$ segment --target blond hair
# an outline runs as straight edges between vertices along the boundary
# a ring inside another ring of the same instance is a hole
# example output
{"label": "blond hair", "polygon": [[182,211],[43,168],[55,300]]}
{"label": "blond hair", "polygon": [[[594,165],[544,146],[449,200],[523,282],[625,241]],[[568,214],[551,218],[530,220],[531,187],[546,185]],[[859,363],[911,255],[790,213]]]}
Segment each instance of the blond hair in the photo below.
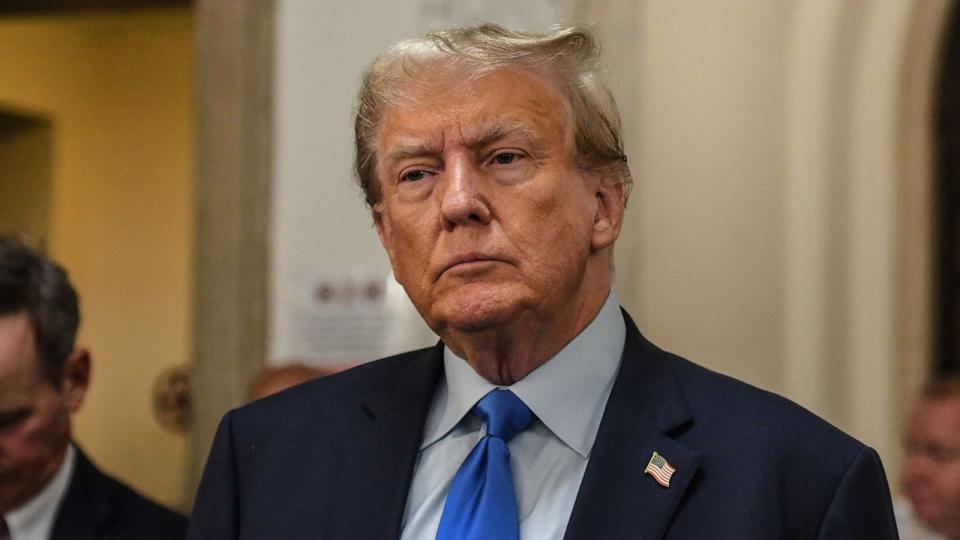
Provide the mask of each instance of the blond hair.
{"label": "blond hair", "polygon": [[584,27],[560,28],[548,34],[537,34],[514,31],[492,24],[485,24],[477,27],[457,28],[429,33],[422,37],[399,42],[377,57],[364,73],[358,95],[355,122],[355,173],[368,205],[373,206],[383,197],[376,174],[376,153],[377,135],[385,108],[396,103],[404,83],[416,78],[424,66],[466,69],[474,79],[500,69],[518,69],[545,74],[559,89],[570,120],[575,161],[582,170],[604,171],[603,179],[623,183],[628,194],[632,179],[623,148],[619,114],[612,95],[600,79],[598,67],[599,44],[590,30]]}

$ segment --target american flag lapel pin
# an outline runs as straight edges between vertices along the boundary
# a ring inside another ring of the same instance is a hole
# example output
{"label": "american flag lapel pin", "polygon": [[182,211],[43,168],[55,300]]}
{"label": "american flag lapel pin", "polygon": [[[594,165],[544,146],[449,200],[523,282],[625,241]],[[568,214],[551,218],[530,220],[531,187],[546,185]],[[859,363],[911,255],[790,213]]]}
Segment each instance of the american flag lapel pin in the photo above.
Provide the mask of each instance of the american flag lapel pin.
{"label": "american flag lapel pin", "polygon": [[644,471],[644,473],[652,476],[657,483],[664,487],[669,487],[671,478],[676,471],[676,469],[670,465],[664,457],[654,451]]}

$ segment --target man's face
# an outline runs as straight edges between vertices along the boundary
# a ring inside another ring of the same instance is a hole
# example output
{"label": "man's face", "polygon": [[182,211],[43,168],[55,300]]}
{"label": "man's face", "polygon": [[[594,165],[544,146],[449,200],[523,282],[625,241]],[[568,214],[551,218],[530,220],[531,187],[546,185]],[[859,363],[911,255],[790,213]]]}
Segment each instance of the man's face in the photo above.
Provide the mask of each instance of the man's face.
{"label": "man's face", "polygon": [[918,404],[910,421],[906,439],[907,457],[902,476],[903,487],[919,519],[938,532],[955,535],[960,533],[960,397],[949,397],[942,399],[924,399]]}
{"label": "man's face", "polygon": [[[412,82],[403,87],[407,100],[386,110],[379,130],[377,170],[384,198],[374,209],[374,219],[397,278],[427,323],[442,337],[448,330],[464,332],[481,331],[531,316],[543,320],[580,307],[588,291],[605,294],[609,286],[608,250],[617,236],[623,201],[619,187],[601,183],[597,176],[580,172],[572,160],[568,116],[557,92],[541,78],[525,71],[499,70],[474,80],[448,72]],[[613,205],[617,213],[614,220],[607,215]]]}
{"label": "man's face", "polygon": [[32,325],[26,313],[0,315],[0,512],[5,512],[18,507],[29,500],[51,479],[62,461],[69,438],[71,408],[66,395],[56,388],[44,377],[39,364]]}

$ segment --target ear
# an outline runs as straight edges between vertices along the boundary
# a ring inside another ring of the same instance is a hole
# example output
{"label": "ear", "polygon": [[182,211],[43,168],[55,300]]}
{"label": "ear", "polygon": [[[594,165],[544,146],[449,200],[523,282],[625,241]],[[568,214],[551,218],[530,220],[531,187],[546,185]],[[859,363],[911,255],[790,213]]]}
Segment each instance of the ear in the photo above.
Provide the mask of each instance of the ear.
{"label": "ear", "polygon": [[86,349],[75,348],[65,362],[62,375],[62,385],[61,392],[70,413],[75,413],[81,406],[90,382],[91,366],[90,356]]}
{"label": "ear", "polygon": [[626,193],[624,183],[620,181],[614,181],[601,176],[595,188],[596,208],[593,225],[593,232],[591,246],[594,251],[599,251],[610,247],[618,237],[621,229],[626,199]]}

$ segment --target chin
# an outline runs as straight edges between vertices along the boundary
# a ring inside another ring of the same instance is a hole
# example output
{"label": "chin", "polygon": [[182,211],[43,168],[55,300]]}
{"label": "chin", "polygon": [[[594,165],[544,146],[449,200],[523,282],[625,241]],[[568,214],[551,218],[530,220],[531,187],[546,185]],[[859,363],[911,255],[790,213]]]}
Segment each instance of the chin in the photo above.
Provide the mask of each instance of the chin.
{"label": "chin", "polygon": [[521,295],[510,294],[514,291],[485,287],[462,287],[453,294],[434,304],[434,320],[440,322],[439,327],[460,332],[478,332],[504,325],[516,317],[522,310],[523,303]]}

